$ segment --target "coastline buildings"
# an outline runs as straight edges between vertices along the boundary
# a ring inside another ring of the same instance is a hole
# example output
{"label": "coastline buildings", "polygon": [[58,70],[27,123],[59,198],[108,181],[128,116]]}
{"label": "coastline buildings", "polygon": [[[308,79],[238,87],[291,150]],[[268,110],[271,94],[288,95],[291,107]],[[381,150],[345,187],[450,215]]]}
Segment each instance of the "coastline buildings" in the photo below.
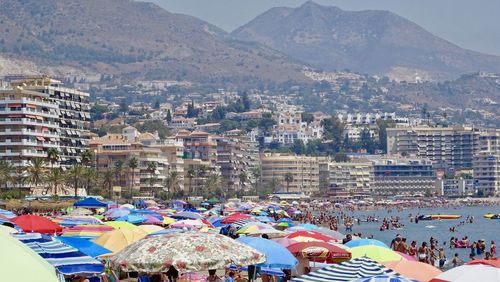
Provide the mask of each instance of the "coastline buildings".
{"label": "coastline buildings", "polygon": [[474,156],[473,165],[473,176],[477,183],[477,187],[478,193],[484,196],[500,195],[500,130],[495,129],[481,132],[479,136],[478,151]]}
{"label": "coastline buildings", "polygon": [[446,168],[455,169],[472,168],[473,156],[477,149],[477,133],[474,129],[461,126],[453,127],[399,127],[387,129],[387,154],[403,154],[410,155],[422,158],[427,158]]}
{"label": "coastline buildings", "polygon": [[320,121],[314,120],[309,123],[302,121],[302,111],[287,110],[279,113],[277,119],[277,124],[273,128],[273,133],[272,140],[281,144],[288,145],[293,144],[295,140],[302,140],[304,144],[308,143],[311,140],[317,139],[321,139],[323,135],[323,128],[321,125]]}
{"label": "coastline buildings", "polygon": [[[268,153],[261,153],[261,161],[262,181],[268,185],[274,182],[284,191],[288,192],[303,192],[307,195],[310,195],[319,192],[319,166],[320,158],[315,157]],[[287,183],[287,175],[292,177],[288,179]]]}
{"label": "coastline buildings", "polygon": [[349,162],[329,162],[328,166],[329,174],[329,187],[333,190],[346,192],[352,194],[369,195],[371,191],[372,175],[373,165],[368,159],[354,159]]}
{"label": "coastline buildings", "polygon": [[54,165],[64,169],[81,162],[81,153],[88,148],[88,142],[90,131],[89,94],[84,92],[62,86],[61,82],[47,77],[34,77],[21,80],[12,81],[8,88],[0,89],[0,158],[8,161],[20,169],[27,167],[33,158],[46,158],[48,148],[56,148],[59,152],[59,159]]}
{"label": "coastline buildings", "polygon": [[427,159],[407,158],[392,158],[384,157],[373,160],[373,181],[371,185],[371,194],[380,196],[389,195],[397,195],[416,196],[418,195],[427,196],[435,194],[435,178],[433,166],[431,161]]}

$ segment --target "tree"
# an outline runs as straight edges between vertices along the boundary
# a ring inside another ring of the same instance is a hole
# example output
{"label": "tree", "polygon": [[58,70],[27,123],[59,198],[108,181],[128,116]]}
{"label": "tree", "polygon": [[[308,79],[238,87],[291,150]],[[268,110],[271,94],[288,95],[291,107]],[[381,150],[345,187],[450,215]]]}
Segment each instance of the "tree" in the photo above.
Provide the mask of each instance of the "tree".
{"label": "tree", "polygon": [[87,195],[90,195],[91,193],[91,187],[93,187],[97,182],[99,175],[96,169],[92,167],[83,167],[83,178],[85,181],[84,185],[84,189],[86,190]]}
{"label": "tree", "polygon": [[188,193],[189,196],[192,196],[192,179],[195,177],[196,173],[196,172],[193,166],[191,164],[188,168],[187,172],[187,176],[189,180],[189,184]]}
{"label": "tree", "polygon": [[243,111],[247,111],[250,110],[251,107],[251,103],[248,96],[248,94],[245,90],[245,92],[243,92],[240,99],[241,99],[241,103],[243,107]]}
{"label": "tree", "polygon": [[9,162],[4,160],[0,160],[0,182],[5,184],[4,185],[4,186],[7,190],[9,181],[10,183],[14,182],[15,178],[13,176],[16,171],[15,167]]}
{"label": "tree", "polygon": [[116,185],[121,186],[122,186],[122,181],[124,162],[123,160],[117,160],[114,165],[114,172],[116,181]]}
{"label": "tree", "polygon": [[336,154],[335,154],[334,158],[335,162],[349,162],[350,160],[348,156],[344,152],[340,152]]}
{"label": "tree", "polygon": [[284,179],[287,184],[287,194],[289,191],[289,186],[292,181],[293,183],[294,177],[293,179],[293,174],[289,172],[288,172],[284,175]]}
{"label": "tree", "polygon": [[291,149],[295,154],[300,155],[304,154],[306,152],[306,148],[303,141],[300,139],[296,138],[293,143]]}
{"label": "tree", "polygon": [[174,195],[176,195],[177,191],[179,187],[179,176],[177,171],[171,171],[165,181],[165,185],[169,194]]}
{"label": "tree", "polygon": [[135,183],[135,169],[137,169],[138,165],[138,159],[135,157],[133,157],[128,160],[128,166],[131,170],[131,179],[129,187],[129,193],[131,198],[133,194],[132,188],[133,190],[133,186]]}
{"label": "tree", "polygon": [[82,166],[78,164],[73,166],[68,170],[67,178],[66,178],[69,185],[73,186],[74,192],[74,197],[77,198],[78,196],[78,186],[81,184],[83,176],[83,166]]}
{"label": "tree", "polygon": [[[196,187],[197,189],[200,185],[199,180],[200,180],[204,179],[209,168],[205,165],[201,165],[197,167],[195,171],[196,179]],[[204,191],[193,191],[194,196],[195,195],[199,195],[197,194]]]}
{"label": "tree", "polygon": [[192,100],[190,104],[189,104],[187,108],[186,117],[191,118],[197,117],[198,116],[198,112],[195,108],[194,105],[194,101]]}
{"label": "tree", "polygon": [[151,192],[154,193],[154,186],[156,182],[157,178],[156,175],[157,167],[157,163],[153,161],[149,161],[151,162],[148,162],[146,170],[149,174],[149,179]]}
{"label": "tree", "polygon": [[345,126],[338,118],[335,114],[332,118],[323,120],[322,125],[324,129],[324,138],[328,140],[331,140],[331,149],[332,153],[338,152],[342,149],[342,144],[343,134]]}
{"label": "tree", "polygon": [[168,108],[166,116],[166,120],[167,124],[168,124],[170,125],[172,121],[172,116],[170,108],[169,110]]}
{"label": "tree", "polygon": [[219,175],[215,173],[210,173],[205,183],[206,191],[204,191],[204,197],[207,198],[211,196],[215,196],[218,197],[222,196],[222,191],[220,188],[220,181],[221,179]]}
{"label": "tree", "polygon": [[94,158],[94,154],[91,150],[87,149],[81,153],[82,163],[85,166],[90,166],[93,159]]}
{"label": "tree", "polygon": [[46,180],[52,184],[53,191],[53,195],[56,195],[59,184],[63,183],[65,179],[66,176],[61,169],[61,168],[56,167],[58,168],[52,168],[49,172],[46,177]]}
{"label": "tree", "polygon": [[245,182],[247,182],[248,178],[247,174],[245,173],[247,172],[242,172],[238,175],[239,183],[239,190],[241,193],[242,189],[242,188]]}
{"label": "tree", "polygon": [[54,168],[54,164],[59,160],[59,150],[56,148],[49,148],[47,151],[47,158],[51,166],[51,170],[52,169]]}
{"label": "tree", "polygon": [[109,199],[112,199],[112,188],[114,181],[114,172],[111,170],[109,169],[102,174],[101,183],[104,189],[105,188],[106,188],[108,192],[108,195]]}
{"label": "tree", "polygon": [[34,185],[36,188],[39,184],[43,183],[46,178],[47,168],[46,170],[45,164],[46,166],[44,159],[40,158],[36,158],[31,160],[30,164],[26,167],[27,178],[26,179],[27,182]]}

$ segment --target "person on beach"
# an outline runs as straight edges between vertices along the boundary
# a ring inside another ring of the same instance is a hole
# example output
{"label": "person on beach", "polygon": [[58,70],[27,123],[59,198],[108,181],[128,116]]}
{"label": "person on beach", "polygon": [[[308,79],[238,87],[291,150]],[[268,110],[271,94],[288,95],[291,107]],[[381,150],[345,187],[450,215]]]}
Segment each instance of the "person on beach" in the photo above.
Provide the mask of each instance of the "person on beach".
{"label": "person on beach", "polygon": [[490,253],[494,258],[496,255],[496,245],[494,241],[491,241],[490,249]]}
{"label": "person on beach", "polygon": [[420,248],[419,246],[418,253],[418,258],[419,262],[428,263],[428,251],[427,242],[422,242],[422,244]]}
{"label": "person on beach", "polygon": [[401,240],[402,241],[398,243],[396,247],[396,251],[397,251],[401,253],[407,254],[408,253],[408,249],[409,249],[407,244],[406,243],[406,238],[402,238]]}
{"label": "person on beach", "polygon": [[459,254],[457,253],[455,253],[453,259],[452,258],[452,263],[453,267],[455,267],[459,265],[460,265],[461,261],[459,257]]}
{"label": "person on beach", "polygon": [[417,245],[416,241],[412,241],[409,248],[408,253],[411,256],[416,258],[417,250]]}
{"label": "person on beach", "polygon": [[216,275],[216,270],[213,269],[208,271],[209,274],[207,278],[206,279],[207,282],[220,282],[222,281],[220,277]]}
{"label": "person on beach", "polygon": [[444,248],[441,247],[439,250],[439,267],[442,268],[443,268],[446,261],[446,257],[445,253]]}

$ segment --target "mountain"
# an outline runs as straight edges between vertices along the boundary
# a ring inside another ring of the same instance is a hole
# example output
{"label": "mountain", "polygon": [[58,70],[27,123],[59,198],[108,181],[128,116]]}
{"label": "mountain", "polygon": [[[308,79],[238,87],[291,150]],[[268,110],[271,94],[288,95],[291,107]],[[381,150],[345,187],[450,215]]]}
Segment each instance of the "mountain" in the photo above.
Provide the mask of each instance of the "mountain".
{"label": "mountain", "polygon": [[56,70],[76,69],[84,73],[97,73],[116,76],[126,79],[181,79],[205,81],[272,81],[281,82],[291,80],[306,81],[302,71],[303,66],[280,53],[255,43],[244,43],[229,38],[226,32],[208,23],[190,16],[171,13],[153,4],[128,0],[0,0],[0,55],[11,60],[28,60],[37,65],[49,66]]}
{"label": "mountain", "polygon": [[268,46],[303,62],[327,71],[347,69],[358,72],[372,74],[384,74],[397,79],[417,78],[442,80],[455,78],[464,73],[480,71],[500,72],[500,57],[493,56],[463,49],[447,41],[435,36],[416,24],[391,12],[370,10],[360,11],[344,11],[336,7],[322,6],[310,1],[297,8],[280,7],[271,9],[231,33],[232,37],[241,40],[254,41]]}

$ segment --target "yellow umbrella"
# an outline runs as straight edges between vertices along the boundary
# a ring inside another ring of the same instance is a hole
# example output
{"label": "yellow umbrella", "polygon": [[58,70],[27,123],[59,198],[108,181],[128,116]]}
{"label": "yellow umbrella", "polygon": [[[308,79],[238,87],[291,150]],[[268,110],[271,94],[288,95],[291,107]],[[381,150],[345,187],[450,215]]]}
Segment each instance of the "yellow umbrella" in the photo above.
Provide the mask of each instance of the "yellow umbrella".
{"label": "yellow umbrella", "polygon": [[149,234],[141,229],[137,228],[133,230],[127,229],[117,229],[103,234],[95,239],[94,238],[94,242],[112,251],[114,253],[103,255],[106,256],[110,256],[120,251],[129,245],[143,238]]}
{"label": "yellow umbrella", "polygon": [[60,281],[58,278],[56,269],[40,256],[27,246],[20,241],[6,233],[0,231],[0,249],[3,251],[0,257],[1,281],[37,281],[56,282]]}
{"label": "yellow umbrella", "polygon": [[11,234],[18,233],[18,229],[17,231],[15,228],[8,226],[4,225],[0,225],[0,232],[2,232],[6,234]]}
{"label": "yellow umbrella", "polygon": [[163,221],[162,223],[166,225],[169,225],[175,222],[175,219],[168,217],[164,217]]}
{"label": "yellow umbrella", "polygon": [[352,258],[358,258],[366,256],[371,259],[380,263],[390,261],[397,261],[403,259],[401,255],[390,249],[384,247],[373,245],[366,245],[362,246],[354,247],[347,250],[351,252]]}
{"label": "yellow umbrella", "polygon": [[137,226],[125,221],[110,221],[102,223],[105,225],[110,226],[116,229],[136,229],[137,227]]}
{"label": "yellow umbrella", "polygon": [[137,229],[141,229],[145,231],[149,234],[165,229],[163,227],[155,225],[141,225],[137,227],[139,228]]}

